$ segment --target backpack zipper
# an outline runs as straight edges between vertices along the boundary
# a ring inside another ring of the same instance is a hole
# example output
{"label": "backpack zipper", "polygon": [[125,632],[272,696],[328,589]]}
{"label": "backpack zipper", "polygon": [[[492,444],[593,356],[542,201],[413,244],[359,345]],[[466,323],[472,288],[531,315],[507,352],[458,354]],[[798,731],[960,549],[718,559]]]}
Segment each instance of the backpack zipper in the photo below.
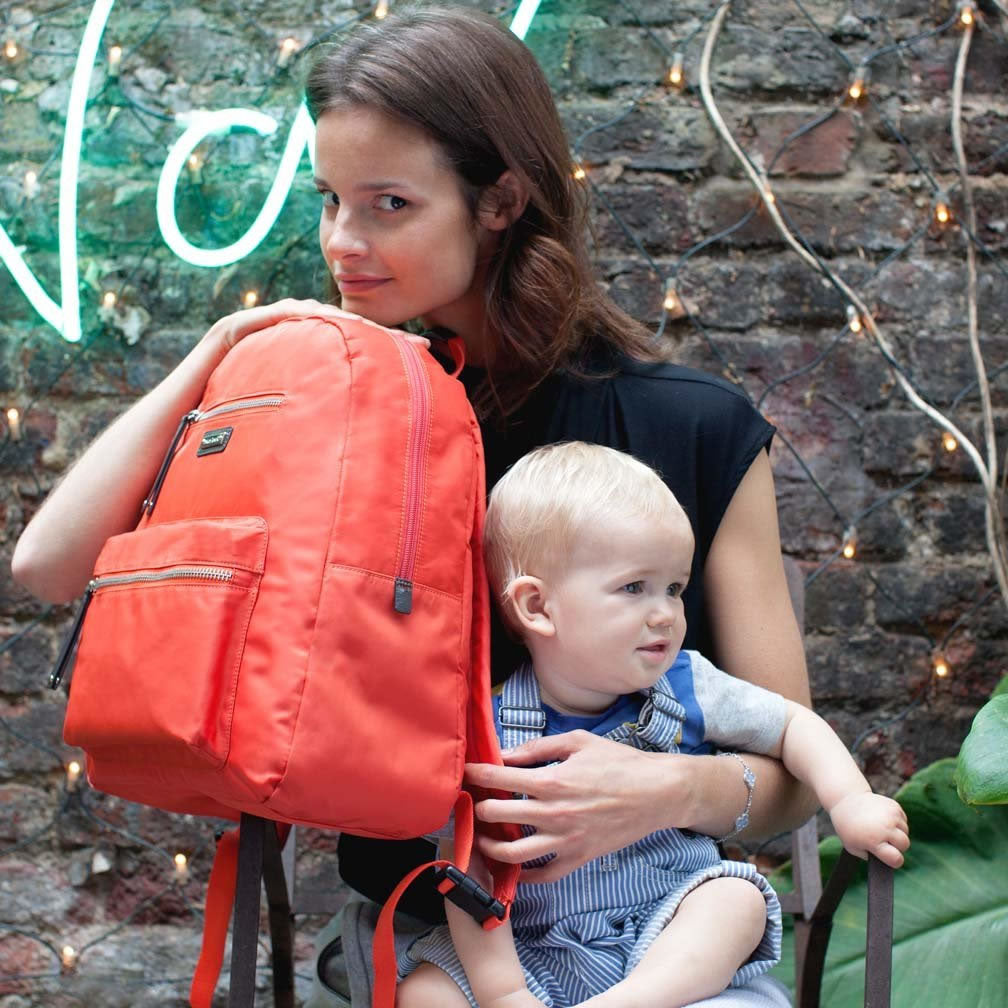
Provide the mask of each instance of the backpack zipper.
{"label": "backpack zipper", "polygon": [[223,404],[202,412],[195,409],[183,415],[174,436],[164,457],[152,487],[142,505],[142,509],[148,516],[152,513],[175,452],[186,431],[191,424],[227,413],[249,409],[280,406],[284,400],[284,396],[270,395]]}
{"label": "backpack zipper", "polygon": [[141,571],[129,574],[113,575],[95,578],[89,581],[70,632],[62,648],[48,682],[49,688],[54,690],[58,688],[64,676],[70,657],[79,638],[84,619],[95,592],[104,587],[140,583],[152,583],[175,580],[210,581],[216,583],[229,583],[234,577],[234,570],[220,567],[180,566],[156,571]]}
{"label": "backpack zipper", "polygon": [[393,604],[396,612],[407,614],[411,612],[413,581],[422,513],[424,476],[426,471],[429,442],[429,429],[431,409],[431,394],[428,380],[417,349],[405,339],[395,336],[403,358],[410,395],[411,409],[411,423],[409,437],[406,487],[404,497],[404,524],[402,541],[395,580]]}

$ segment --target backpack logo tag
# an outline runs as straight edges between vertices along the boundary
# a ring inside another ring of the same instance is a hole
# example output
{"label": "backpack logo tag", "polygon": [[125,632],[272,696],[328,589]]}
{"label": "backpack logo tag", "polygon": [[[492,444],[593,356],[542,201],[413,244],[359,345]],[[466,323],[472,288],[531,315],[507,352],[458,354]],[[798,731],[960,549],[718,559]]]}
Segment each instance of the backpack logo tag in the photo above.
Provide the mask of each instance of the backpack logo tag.
{"label": "backpack logo tag", "polygon": [[199,456],[223,452],[227,446],[233,431],[233,427],[228,427],[209,431],[203,436],[196,453]]}

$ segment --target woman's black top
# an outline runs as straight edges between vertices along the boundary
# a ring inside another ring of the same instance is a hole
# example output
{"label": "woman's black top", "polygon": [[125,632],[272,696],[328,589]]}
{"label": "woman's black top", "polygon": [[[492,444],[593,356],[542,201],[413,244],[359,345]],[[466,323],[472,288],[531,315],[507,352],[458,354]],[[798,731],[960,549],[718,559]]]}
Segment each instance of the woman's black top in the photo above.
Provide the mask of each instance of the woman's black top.
{"label": "woman's black top", "polygon": [[[632,454],[658,471],[691,519],[696,543],[690,582],[684,596],[687,629],[683,647],[697,650],[716,661],[717,654],[704,605],[702,572],[711,543],[734,492],[758,453],[769,447],[774,431],[737,387],[705,373],[667,363],[647,363],[621,358],[605,377],[585,378],[559,373],[548,377],[503,428],[487,422],[483,427],[488,492],[511,464],[534,447],[559,441],[580,440],[606,445]],[[428,840],[389,841],[342,835],[339,842],[340,875],[353,889],[383,903],[400,879],[416,866],[436,856]],[[407,892],[399,904],[402,910],[432,921],[444,920],[443,897],[422,877]],[[524,653],[502,627],[495,615],[492,633],[493,681],[503,681]],[[469,389],[481,380],[483,373],[467,367],[461,376]]]}

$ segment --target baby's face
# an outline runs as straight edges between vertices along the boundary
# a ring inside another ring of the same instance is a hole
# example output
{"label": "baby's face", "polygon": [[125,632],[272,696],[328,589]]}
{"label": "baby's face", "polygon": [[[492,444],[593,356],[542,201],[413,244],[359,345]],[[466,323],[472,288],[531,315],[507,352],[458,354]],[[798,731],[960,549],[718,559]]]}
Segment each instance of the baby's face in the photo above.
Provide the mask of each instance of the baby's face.
{"label": "baby's face", "polygon": [[568,558],[556,565],[557,570],[546,579],[548,604],[554,628],[554,656],[558,659],[549,675],[558,679],[549,690],[571,712],[601,710],[616,696],[652,687],[674,661],[683,642],[686,626],[681,596],[690,575],[694,540],[688,521],[681,512],[659,519],[634,516],[607,519],[580,535]]}

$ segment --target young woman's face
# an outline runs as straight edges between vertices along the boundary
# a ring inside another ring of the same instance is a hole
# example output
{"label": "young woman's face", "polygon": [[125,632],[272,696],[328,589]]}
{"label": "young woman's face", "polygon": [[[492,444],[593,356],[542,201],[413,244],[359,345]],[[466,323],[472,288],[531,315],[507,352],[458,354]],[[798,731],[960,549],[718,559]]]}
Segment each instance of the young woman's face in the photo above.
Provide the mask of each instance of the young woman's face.
{"label": "young woman's face", "polygon": [[475,220],[465,201],[457,174],[446,165],[437,144],[421,131],[365,106],[330,108],[317,119],[315,182],[324,200],[319,226],[322,254],[339,288],[344,309],[391,327],[413,319],[451,329],[464,339],[475,363],[474,344],[480,339],[485,312],[481,265],[490,250],[493,235]]}

